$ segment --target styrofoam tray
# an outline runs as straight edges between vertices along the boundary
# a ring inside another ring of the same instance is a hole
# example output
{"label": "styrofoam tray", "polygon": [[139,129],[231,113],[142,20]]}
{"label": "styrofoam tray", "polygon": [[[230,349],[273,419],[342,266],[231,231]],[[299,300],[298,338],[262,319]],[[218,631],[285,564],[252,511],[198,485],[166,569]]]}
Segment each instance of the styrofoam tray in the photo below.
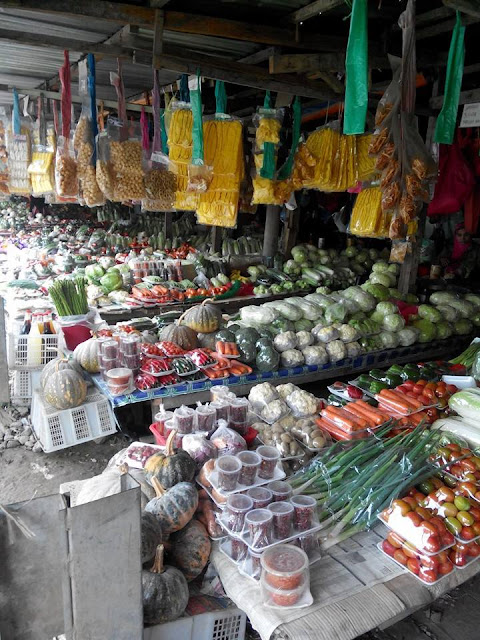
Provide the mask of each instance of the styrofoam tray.
{"label": "styrofoam tray", "polygon": [[206,491],[206,492],[210,498],[215,504],[217,506],[221,509],[223,510],[225,507],[226,503],[219,503],[215,498],[209,488],[202,483],[201,483],[199,479],[197,477],[196,481],[199,486]]}
{"label": "styrofoam tray", "polygon": [[[330,385],[326,387],[332,394],[338,397],[346,400],[351,401],[356,400],[349,396],[346,390],[339,390],[334,387],[334,385]],[[370,397],[365,390],[361,388],[357,385],[352,383],[353,382],[348,382],[348,385],[354,386],[362,392],[363,396],[361,399],[365,400],[366,398]]]}
{"label": "styrofoam tray", "polygon": [[408,570],[406,566],[400,563],[393,557],[389,555],[383,550],[382,546],[382,542],[378,542],[376,546],[379,551],[393,562],[398,566],[404,570],[406,574],[410,575],[419,581],[423,585],[426,587],[431,587],[437,584],[441,581],[446,578],[450,575],[458,568],[452,562],[453,570],[449,574],[443,575],[435,581],[431,583],[426,582],[419,577],[419,576]]}
{"label": "styrofoam tray", "polygon": [[[390,531],[392,531],[414,546],[418,551],[420,555],[430,556],[434,556],[443,551],[452,547],[453,545],[444,546],[434,552],[428,552],[427,550],[418,548],[416,541],[413,541],[407,537],[404,533],[400,533],[390,526],[387,522],[382,516],[381,514],[378,514],[377,517]],[[457,540],[462,543],[465,543],[465,541]]]}
{"label": "styrofoam tray", "polygon": [[215,469],[209,476],[210,481],[213,486],[221,495],[226,496],[248,490],[254,487],[261,486],[277,480],[281,480],[285,478],[286,474],[280,461],[275,468],[273,477],[267,479],[259,478],[257,473],[257,481],[250,485],[244,485],[237,482],[237,487],[231,491],[225,491],[219,487],[218,480],[218,473]]}
{"label": "styrofoam tray", "polygon": [[459,566],[453,563],[456,570],[457,569],[463,570],[465,569],[474,562],[480,559],[480,556],[469,557],[467,560],[466,564],[462,566]]}
{"label": "styrofoam tray", "polygon": [[[272,537],[273,542],[268,545],[261,547],[257,547],[252,544],[249,531],[245,529],[241,534],[241,538],[249,548],[255,553],[262,552],[279,544],[285,544],[290,542],[301,536],[309,535],[321,530],[323,526],[316,520],[311,528],[305,531],[299,531],[294,529],[294,533],[290,536],[286,538],[280,539]],[[222,522],[220,520],[221,526],[224,526]]]}
{"label": "styrofoam tray", "polygon": [[460,390],[468,388],[474,388],[477,386],[475,378],[472,376],[463,376],[447,375],[443,375],[441,380],[448,384],[452,384],[456,386]]}
{"label": "styrofoam tray", "polygon": [[154,377],[161,377],[175,373],[174,369],[164,371],[156,373],[154,373],[147,371],[143,369],[139,369],[142,374],[151,375]]}
{"label": "styrofoam tray", "polygon": [[150,449],[154,450],[151,455],[153,455],[156,453],[165,451],[165,447],[160,445],[150,444],[137,441],[130,444],[122,457],[122,462],[126,462],[130,467],[138,469],[143,469],[144,465],[142,461],[134,459],[131,455],[133,449],[135,448]]}

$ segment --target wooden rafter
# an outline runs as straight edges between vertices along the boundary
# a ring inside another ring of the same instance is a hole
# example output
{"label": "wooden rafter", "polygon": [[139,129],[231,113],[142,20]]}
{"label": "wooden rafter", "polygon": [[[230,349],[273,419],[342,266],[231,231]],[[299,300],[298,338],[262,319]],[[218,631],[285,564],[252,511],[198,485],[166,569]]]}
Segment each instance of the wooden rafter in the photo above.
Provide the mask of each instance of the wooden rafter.
{"label": "wooden rafter", "polygon": [[[416,31],[416,40],[422,40],[430,37],[434,37],[443,33],[452,32],[456,22],[455,18],[446,20],[439,23],[430,25]],[[462,21],[463,25],[466,26],[480,22],[480,12],[478,17],[472,16],[463,16]]]}
{"label": "wooden rafter", "polygon": [[443,0],[443,4],[451,9],[457,10],[474,17],[480,18],[480,5],[478,0]]}
{"label": "wooden rafter", "polygon": [[315,0],[315,1],[295,11],[290,17],[293,23],[300,23],[344,4],[344,0]]}
{"label": "wooden rafter", "polygon": [[[173,11],[166,9],[164,15],[164,31],[213,36],[255,43],[321,51],[335,50],[345,46],[344,38],[327,35],[306,36],[297,41],[294,27],[279,27],[252,22],[246,22]],[[147,29],[153,29],[155,18],[155,9],[122,3],[115,3],[99,0],[0,0],[0,8],[26,9],[43,13],[52,14],[60,13],[102,19],[122,24],[129,24]]]}

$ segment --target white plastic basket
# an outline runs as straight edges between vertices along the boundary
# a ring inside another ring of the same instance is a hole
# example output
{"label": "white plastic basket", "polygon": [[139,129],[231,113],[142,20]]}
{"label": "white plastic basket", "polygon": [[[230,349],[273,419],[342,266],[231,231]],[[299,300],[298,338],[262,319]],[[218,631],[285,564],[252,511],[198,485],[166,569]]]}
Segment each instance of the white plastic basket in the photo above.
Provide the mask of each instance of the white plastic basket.
{"label": "white plastic basket", "polygon": [[245,640],[246,614],[238,608],[229,608],[224,610],[218,610],[189,617],[183,617],[173,622],[145,628],[143,640],[192,640]]}
{"label": "white plastic basket", "polygon": [[7,335],[7,359],[9,368],[15,370],[31,371],[40,369],[59,355],[59,346],[60,334],[46,335],[39,336],[21,335],[17,333],[9,332]]}
{"label": "white plastic basket", "polygon": [[65,448],[112,434],[116,432],[116,421],[110,404],[106,397],[95,390],[88,393],[85,403],[72,409],[58,410],[50,405],[39,391],[35,390],[32,397],[32,406],[31,410],[32,426],[46,453]]}
{"label": "white plastic basket", "polygon": [[11,382],[11,395],[13,399],[31,399],[32,397],[33,390],[38,384],[39,377],[41,372],[32,371],[16,370],[13,374]]}

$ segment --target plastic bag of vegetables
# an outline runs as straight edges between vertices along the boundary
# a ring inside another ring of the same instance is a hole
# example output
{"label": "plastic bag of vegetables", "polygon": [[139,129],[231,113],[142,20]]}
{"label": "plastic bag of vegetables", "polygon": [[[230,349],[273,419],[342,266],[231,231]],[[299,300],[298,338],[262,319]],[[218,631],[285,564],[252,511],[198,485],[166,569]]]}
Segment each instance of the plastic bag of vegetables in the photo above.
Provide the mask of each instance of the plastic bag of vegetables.
{"label": "plastic bag of vegetables", "polygon": [[364,284],[364,290],[375,297],[378,301],[387,301],[390,297],[389,288],[379,283],[375,284],[369,281]]}
{"label": "plastic bag of vegetables", "polygon": [[338,327],[339,335],[339,339],[346,343],[352,342],[358,340],[360,334],[357,329],[352,326],[348,324],[342,324]]}
{"label": "plastic bag of vegetables", "polygon": [[354,342],[349,342],[345,344],[347,355],[347,357],[352,358],[358,357],[358,356],[362,354],[363,350],[361,346],[358,341],[352,341]]}
{"label": "plastic bag of vegetables", "polygon": [[297,342],[297,346],[298,349],[302,350],[306,347],[312,345],[314,341],[314,338],[310,331],[300,331],[296,333]]}
{"label": "plastic bag of vegetables", "polygon": [[473,420],[477,425],[480,421],[480,389],[476,388],[468,388],[452,395],[448,401],[449,407],[461,416],[469,420]]}
{"label": "plastic bag of vegetables", "polygon": [[296,390],[299,388],[295,385],[291,383],[285,383],[287,384],[279,385],[276,388],[276,389],[280,397],[285,400],[288,396]]}
{"label": "plastic bag of vegetables", "polygon": [[305,331],[310,332],[316,324],[322,324],[323,326],[323,320],[321,319],[317,319],[314,324],[314,322],[304,318],[299,320],[294,323],[296,332]]}
{"label": "plastic bag of vegetables", "polygon": [[287,331],[277,335],[274,340],[275,349],[281,353],[288,350],[292,350],[296,348],[297,344],[297,338],[296,334],[292,331]]}
{"label": "plastic bag of vegetables", "polygon": [[457,295],[452,292],[446,291],[439,291],[433,293],[430,297],[429,302],[434,305],[440,305],[449,304],[453,301],[458,301],[459,299]]}
{"label": "plastic bag of vegetables", "polygon": [[193,433],[191,434],[186,434],[182,439],[182,449],[185,450],[196,463],[199,469],[208,460],[212,458],[216,458],[218,450],[212,442],[206,438],[207,433]]}
{"label": "plastic bag of vegetables", "polygon": [[405,322],[404,317],[397,313],[392,313],[394,314],[389,314],[384,317],[382,325],[385,331],[397,332],[404,328],[406,323]]}
{"label": "plastic bag of vegetables", "polygon": [[473,331],[473,324],[467,318],[461,318],[455,322],[453,326],[453,329],[456,335],[467,335]]}
{"label": "plastic bag of vegetables", "polygon": [[302,351],[305,361],[305,365],[323,365],[329,363],[329,358],[328,354],[326,350],[323,346],[318,345],[312,346],[305,347]]}
{"label": "plastic bag of vegetables", "polygon": [[269,424],[272,424],[288,414],[290,410],[289,409],[285,401],[279,398],[279,399],[274,400],[262,408],[259,415],[263,420]]}
{"label": "plastic bag of vegetables", "polygon": [[300,309],[304,317],[309,320],[314,321],[318,318],[322,317],[323,309],[319,306],[312,302],[306,300],[302,298],[291,298],[288,303],[294,305],[299,309]]}
{"label": "plastic bag of vegetables", "polygon": [[413,326],[419,330],[417,341],[421,343],[430,342],[436,338],[436,328],[434,324],[428,320],[423,318],[419,318],[413,322]]}
{"label": "plastic bag of vegetables", "polygon": [[441,314],[444,320],[448,322],[455,322],[458,318],[458,311],[453,307],[447,304],[443,304],[436,307]]}
{"label": "plastic bag of vegetables", "polygon": [[274,303],[276,309],[280,314],[286,318],[291,321],[297,321],[303,318],[303,314],[302,310],[294,305],[290,304],[286,302],[280,302]]}
{"label": "plastic bag of vegetables", "polygon": [[267,347],[263,347],[258,350],[255,363],[256,363],[256,368],[261,372],[268,372],[276,370],[278,368],[280,361],[280,354],[273,348]]}
{"label": "plastic bag of vegetables", "polygon": [[344,343],[340,340],[334,340],[326,343],[326,350],[329,356],[330,362],[334,363],[342,360],[347,357],[347,352]]}
{"label": "plastic bag of vegetables", "polygon": [[325,309],[324,315],[326,323],[329,324],[336,322],[343,322],[347,314],[347,310],[345,306],[341,303],[334,303]]}
{"label": "plastic bag of vegetables", "polygon": [[429,305],[425,304],[418,305],[418,315],[420,318],[424,318],[434,323],[439,323],[442,319],[442,315],[438,309]]}
{"label": "plastic bag of vegetables", "polygon": [[304,357],[301,351],[294,349],[289,349],[281,352],[281,362],[283,367],[287,368],[291,368],[304,365]]}
{"label": "plastic bag of vegetables", "polygon": [[394,303],[386,301],[382,301],[377,304],[375,310],[377,312],[383,316],[389,315],[390,314],[394,314],[398,313],[398,307]]}
{"label": "plastic bag of vegetables", "polygon": [[401,329],[398,333],[399,346],[410,346],[416,342],[418,334],[418,331],[413,327],[408,327]]}
{"label": "plastic bag of vegetables", "polygon": [[295,331],[295,326],[293,322],[284,317],[280,317],[273,321],[273,322],[270,326],[273,332],[281,333],[284,332],[290,332]]}
{"label": "plastic bag of vegetables", "polygon": [[375,297],[366,291],[359,287],[355,286],[354,287],[350,287],[344,291],[344,296],[354,300],[358,303],[361,311],[371,311],[376,308],[377,301]]}
{"label": "plastic bag of vegetables", "polygon": [[277,318],[279,314],[275,309],[262,305],[258,306],[251,305],[241,308],[240,317],[242,321],[249,324],[270,325]]}
{"label": "plastic bag of vegetables", "polygon": [[399,343],[398,337],[396,333],[389,331],[382,331],[379,335],[382,343],[382,347],[388,349],[397,347]]}
{"label": "plastic bag of vegetables", "polygon": [[257,385],[251,389],[249,394],[248,399],[253,408],[256,412],[260,411],[265,405],[280,397],[276,388],[271,383],[266,382]]}
{"label": "plastic bag of vegetables", "polygon": [[466,300],[457,300],[455,301],[451,301],[449,304],[457,310],[460,316],[464,318],[468,318],[472,317],[475,313],[476,309],[475,305],[470,302]]}
{"label": "plastic bag of vegetables", "polygon": [[451,324],[443,320],[440,322],[436,323],[437,339],[441,339],[440,340],[449,338],[453,333],[453,329]]}
{"label": "plastic bag of vegetables", "polygon": [[211,437],[210,442],[216,447],[219,456],[224,455],[234,455],[247,449],[247,445],[245,439],[238,433],[227,426],[227,422],[224,420],[218,420],[218,427]]}
{"label": "plastic bag of vegetables", "polygon": [[466,293],[464,297],[465,300],[471,303],[476,307],[477,311],[480,309],[480,295],[478,294],[470,293]]}
{"label": "plastic bag of vegetables", "polygon": [[317,331],[317,326],[311,331],[316,341],[320,343],[327,343],[331,341],[338,340],[340,334],[338,329],[332,326],[326,327],[320,327]]}
{"label": "plastic bag of vegetables", "polygon": [[300,389],[295,391],[286,398],[286,403],[295,417],[302,418],[316,414],[317,410],[317,399],[310,393]]}

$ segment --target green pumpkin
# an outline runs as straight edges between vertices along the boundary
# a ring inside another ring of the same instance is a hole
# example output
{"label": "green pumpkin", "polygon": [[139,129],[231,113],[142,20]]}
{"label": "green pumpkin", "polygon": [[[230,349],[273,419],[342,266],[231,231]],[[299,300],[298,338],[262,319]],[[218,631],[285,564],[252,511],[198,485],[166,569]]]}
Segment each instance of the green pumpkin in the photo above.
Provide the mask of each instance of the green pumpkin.
{"label": "green pumpkin", "polygon": [[142,564],[152,560],[155,556],[157,546],[165,541],[160,524],[154,515],[143,510],[141,517],[141,552]]}
{"label": "green pumpkin", "polygon": [[159,333],[159,337],[160,341],[169,341],[174,343],[183,349],[187,351],[198,347],[198,342],[196,333],[194,330],[187,326],[180,325],[175,323],[164,326]]}
{"label": "green pumpkin", "polygon": [[174,451],[173,443],[176,431],[172,430],[168,437],[166,444],[165,452],[160,452],[153,455],[148,458],[145,464],[144,469],[146,480],[153,486],[152,479],[155,477],[164,489],[169,489],[177,484],[181,482],[193,482],[196,470],[196,466],[195,462],[186,451],[182,450]]}
{"label": "green pumpkin", "polygon": [[144,622],[148,624],[159,624],[175,620],[185,611],[189,598],[189,590],[187,582],[183,574],[178,569],[163,565],[163,545],[158,545],[152,570],[142,570],[143,611]]}
{"label": "green pumpkin", "polygon": [[84,379],[78,372],[68,369],[55,369],[51,374],[46,383],[44,389],[45,398],[49,404],[60,410],[68,409],[76,407],[82,404],[85,400],[87,392],[87,385]]}
{"label": "green pumpkin", "polygon": [[46,364],[42,371],[40,379],[40,388],[43,390],[51,374],[56,370],[73,370],[82,375],[82,368],[77,362],[72,359],[62,357],[52,360]]}
{"label": "green pumpkin", "polygon": [[220,308],[212,303],[212,300],[206,298],[202,303],[187,310],[179,319],[179,323],[191,328],[192,329],[197,332],[206,333],[211,333],[217,331],[221,325],[222,316]]}
{"label": "green pumpkin", "polygon": [[192,483],[182,482],[165,491],[156,478],[152,478],[152,483],[158,496],[149,501],[144,510],[155,515],[160,524],[163,534],[167,535],[181,529],[191,520],[198,506],[198,493],[196,488]]}
{"label": "green pumpkin", "polygon": [[93,374],[99,372],[98,351],[98,340],[95,338],[91,338],[76,347],[73,353],[74,360],[84,369],[88,372]]}
{"label": "green pumpkin", "polygon": [[170,539],[168,559],[173,565],[182,571],[188,582],[192,581],[201,573],[208,562],[211,549],[211,542],[207,532],[203,524],[193,518],[183,529],[173,534]]}

